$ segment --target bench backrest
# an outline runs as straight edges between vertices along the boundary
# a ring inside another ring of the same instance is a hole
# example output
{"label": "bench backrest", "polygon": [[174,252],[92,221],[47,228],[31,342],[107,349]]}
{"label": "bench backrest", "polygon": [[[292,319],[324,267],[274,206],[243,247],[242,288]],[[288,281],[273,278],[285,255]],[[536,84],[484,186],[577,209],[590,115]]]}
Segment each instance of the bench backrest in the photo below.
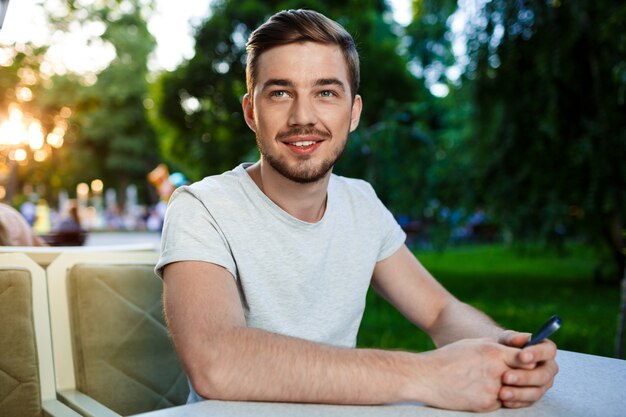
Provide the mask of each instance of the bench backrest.
{"label": "bench backrest", "polygon": [[162,303],[162,281],[154,273],[152,264],[111,264],[85,263],[72,266],[67,273],[68,298],[71,321],[72,343],[77,390],[91,397],[119,414],[128,415],[184,404],[188,393],[186,378],[174,351],[164,322]]}
{"label": "bench backrest", "polygon": [[6,267],[0,266],[0,415],[13,417],[42,416],[40,386],[33,314],[31,275],[29,271],[15,267]]}

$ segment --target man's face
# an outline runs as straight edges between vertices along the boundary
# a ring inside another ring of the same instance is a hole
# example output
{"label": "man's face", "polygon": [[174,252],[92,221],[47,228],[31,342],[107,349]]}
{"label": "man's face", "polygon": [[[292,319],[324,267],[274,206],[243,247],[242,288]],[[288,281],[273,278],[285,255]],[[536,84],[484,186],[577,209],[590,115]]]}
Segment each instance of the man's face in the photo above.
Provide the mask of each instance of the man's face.
{"label": "man's face", "polygon": [[290,44],[273,48],[260,55],[257,62],[257,78],[252,98],[246,95],[243,101],[244,114],[249,127],[255,132],[258,146],[263,159],[276,171],[290,180],[302,183],[314,182],[326,177],[345,148],[348,136],[358,125],[362,105],[360,96],[356,96],[353,103],[350,88],[347,65],[339,47],[310,42]]}

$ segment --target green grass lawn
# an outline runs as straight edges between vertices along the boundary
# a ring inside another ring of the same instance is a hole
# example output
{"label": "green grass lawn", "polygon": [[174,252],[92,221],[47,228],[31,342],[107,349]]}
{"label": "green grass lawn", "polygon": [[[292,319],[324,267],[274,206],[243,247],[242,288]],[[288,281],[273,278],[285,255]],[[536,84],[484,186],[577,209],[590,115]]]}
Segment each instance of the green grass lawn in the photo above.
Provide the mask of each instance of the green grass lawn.
{"label": "green grass lawn", "polygon": [[[563,327],[551,337],[561,349],[607,356],[614,356],[619,300],[619,285],[595,285],[592,278],[594,268],[600,263],[599,255],[579,245],[567,247],[567,255],[563,256],[537,249],[523,253],[502,245],[451,248],[442,253],[430,252],[417,252],[417,257],[438,280],[457,297],[487,313],[505,328],[532,332],[553,314],[561,315]],[[357,344],[364,347],[394,348],[421,351],[434,348],[432,343],[426,335],[406,320],[383,299],[372,291],[368,295],[367,305]]]}

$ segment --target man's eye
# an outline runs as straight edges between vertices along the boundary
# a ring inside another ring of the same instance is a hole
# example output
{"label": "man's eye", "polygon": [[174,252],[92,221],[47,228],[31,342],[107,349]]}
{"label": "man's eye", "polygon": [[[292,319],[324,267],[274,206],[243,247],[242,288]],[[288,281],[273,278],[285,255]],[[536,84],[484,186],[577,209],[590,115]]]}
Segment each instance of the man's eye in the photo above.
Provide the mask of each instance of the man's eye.
{"label": "man's eye", "polygon": [[271,97],[282,98],[287,96],[287,94],[285,91],[281,90],[275,90],[277,91],[272,91],[270,94]]}
{"label": "man's eye", "polygon": [[320,96],[325,97],[331,97],[335,96],[335,93],[333,91],[329,90],[325,90],[320,92]]}

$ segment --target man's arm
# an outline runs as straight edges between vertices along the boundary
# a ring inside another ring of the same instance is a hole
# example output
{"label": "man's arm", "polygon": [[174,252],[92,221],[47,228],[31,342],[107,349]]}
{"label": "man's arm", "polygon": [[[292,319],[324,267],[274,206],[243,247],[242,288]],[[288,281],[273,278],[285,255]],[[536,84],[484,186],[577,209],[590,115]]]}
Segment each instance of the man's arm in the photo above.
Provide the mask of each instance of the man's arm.
{"label": "man's arm", "polygon": [[440,347],[458,340],[470,338],[491,337],[497,339],[504,330],[485,314],[466,304],[461,302],[451,294],[424,268],[407,247],[403,246],[392,256],[378,263],[374,271],[373,286],[379,293],[391,303],[409,320],[429,334],[436,346]]}
{"label": "man's arm", "polygon": [[164,301],[167,320],[178,353],[195,390],[203,397],[214,399],[359,404],[374,404],[415,401],[445,408],[481,411],[493,410],[501,405],[498,399],[502,373],[511,366],[518,366],[517,350],[488,340],[466,341],[449,345],[444,349],[425,354],[367,349],[352,349],[329,346],[246,327],[242,306],[234,279],[225,269],[210,263],[186,261],[168,264],[164,270]]}
{"label": "man's arm", "polygon": [[[528,334],[504,330],[485,314],[457,299],[441,286],[419,262],[405,245],[392,256],[378,263],[374,271],[373,284],[377,291],[388,300],[408,319],[428,333],[439,348],[462,339],[490,337],[508,346],[522,347],[528,339]],[[528,406],[539,399],[552,385],[554,377],[559,370],[555,361],[556,347],[550,340],[532,347],[518,351],[518,360],[522,365],[506,372],[503,376],[505,386],[501,389],[500,398],[505,406],[513,408]]]}

